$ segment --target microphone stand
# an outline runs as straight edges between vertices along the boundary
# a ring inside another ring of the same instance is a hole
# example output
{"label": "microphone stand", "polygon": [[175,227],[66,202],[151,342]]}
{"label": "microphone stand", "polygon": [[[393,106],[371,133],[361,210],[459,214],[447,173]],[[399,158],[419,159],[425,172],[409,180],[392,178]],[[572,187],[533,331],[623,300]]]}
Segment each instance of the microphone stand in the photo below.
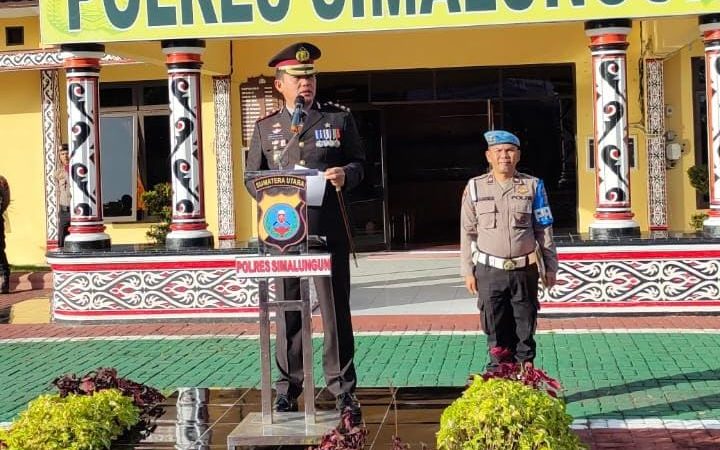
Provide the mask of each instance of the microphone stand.
{"label": "microphone stand", "polygon": [[353,260],[356,268],[358,268],[358,265],[356,253],[350,227],[349,220],[344,200],[344,197],[340,186],[336,186],[336,192],[338,199],[339,205],[345,228],[346,233],[348,240],[350,250],[353,257]]}

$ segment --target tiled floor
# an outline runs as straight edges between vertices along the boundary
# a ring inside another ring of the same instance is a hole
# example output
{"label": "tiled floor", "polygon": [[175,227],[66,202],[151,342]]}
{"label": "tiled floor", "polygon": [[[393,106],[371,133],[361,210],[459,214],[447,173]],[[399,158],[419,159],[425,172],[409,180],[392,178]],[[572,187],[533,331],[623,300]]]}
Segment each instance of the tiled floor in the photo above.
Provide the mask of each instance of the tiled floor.
{"label": "tiled floor", "polygon": [[[414,449],[435,447],[435,435],[442,410],[461,394],[461,388],[400,388],[392,390],[388,388],[366,388],[358,390],[358,396],[362,404],[363,415],[368,432],[365,449],[390,449],[393,436],[397,434]],[[232,390],[211,390],[207,408],[209,415],[207,423],[198,423],[193,429],[208,431],[195,439],[193,431],[188,432],[187,422],[177,421],[176,395],[169,397],[166,403],[164,415],[157,421],[158,426],[155,432],[139,442],[131,443],[125,438],[113,446],[114,450],[169,449],[178,444],[186,445],[188,450],[198,448],[209,449],[226,449],[227,434],[239,423],[246,414],[259,411],[260,396],[257,390],[236,389]],[[321,390],[316,397],[317,409],[333,409],[334,402],[327,392]]]}
{"label": "tiled floor", "polygon": [[[720,450],[720,316],[700,315],[628,316],[539,318],[539,365],[563,383],[569,411],[576,420],[577,433],[594,449],[711,449]],[[433,448],[438,416],[444,406],[457,397],[468,373],[480,371],[486,361],[486,351],[475,303],[464,294],[453,260],[419,258],[409,268],[406,261],[386,261],[369,257],[353,275],[353,304],[360,392],[369,429],[368,448],[390,449],[390,436],[395,433],[394,410],[389,411],[390,385],[398,387],[398,434],[416,450],[422,442]],[[248,410],[259,408],[257,392],[248,389],[258,385],[257,325],[250,322],[203,322],[88,325],[0,325],[0,422],[9,421],[33,396],[50,390],[49,382],[63,372],[83,373],[99,366],[116,366],[123,375],[171,391],[180,386],[236,387],[219,397],[210,410],[211,420],[226,413],[214,429],[212,449],[224,449],[223,433],[227,434]],[[172,399],[153,439],[133,447],[137,449],[172,449],[177,438]],[[0,297],[0,314],[17,300],[48,294],[39,285],[33,290]],[[245,394],[243,407],[229,407],[241,393]],[[321,332],[320,322],[316,319],[314,332]]]}
{"label": "tiled floor", "polygon": [[[393,436],[397,435],[412,449],[435,448],[435,435],[439,428],[439,419],[442,412],[461,392],[461,387],[448,388],[365,388],[358,391],[368,432],[365,449],[370,450],[391,450]],[[207,420],[192,422],[178,420],[178,409],[175,404],[177,398],[175,394],[169,397],[165,403],[163,416],[157,420],[155,431],[143,439],[125,437],[114,446],[112,450],[163,450],[176,448],[183,450],[213,450],[226,449],[227,436],[248,413],[260,411],[260,393],[253,389],[239,389],[217,390],[212,389],[207,407]],[[610,449],[641,450],[671,450],[690,449],[717,450],[720,446],[720,430],[699,428],[690,430],[642,429],[597,429],[577,431],[581,439],[591,450]],[[325,391],[320,391],[316,397],[317,409],[332,409],[334,403]],[[201,414],[195,416],[206,417]]]}
{"label": "tiled floor", "polygon": [[[597,448],[612,448],[630,439],[638,449],[650,439],[658,443],[658,449],[720,448],[720,332],[703,330],[664,330],[647,320],[650,331],[625,329],[621,331],[594,329],[544,331],[537,335],[539,356],[536,363],[562,382],[569,412],[578,422],[579,433],[589,442],[597,442]],[[171,392],[179,386],[238,387],[240,391],[257,386],[259,381],[258,344],[253,335],[182,336],[153,334],[148,336],[77,338],[66,337],[0,340],[0,381],[5,393],[0,399],[0,422],[10,420],[31,398],[50,389],[49,381],[65,372],[83,373],[101,366],[115,366],[121,375]],[[374,448],[383,448],[394,431],[394,415],[389,419],[384,417],[390,403],[389,385],[398,387],[399,435],[411,443],[426,442],[432,449],[437,426],[427,414],[418,418],[416,410],[429,411],[436,422],[442,408],[457,396],[469,373],[480,373],[486,361],[484,334],[471,330],[450,332],[431,326],[429,331],[359,332],[356,341],[360,393],[371,434],[379,432]],[[316,342],[316,385],[323,386],[320,368],[320,345]],[[247,408],[260,403],[248,393]],[[698,316],[696,323],[707,327],[709,320]],[[239,417],[238,410],[231,410],[228,417]],[[414,421],[423,425],[415,429]]]}

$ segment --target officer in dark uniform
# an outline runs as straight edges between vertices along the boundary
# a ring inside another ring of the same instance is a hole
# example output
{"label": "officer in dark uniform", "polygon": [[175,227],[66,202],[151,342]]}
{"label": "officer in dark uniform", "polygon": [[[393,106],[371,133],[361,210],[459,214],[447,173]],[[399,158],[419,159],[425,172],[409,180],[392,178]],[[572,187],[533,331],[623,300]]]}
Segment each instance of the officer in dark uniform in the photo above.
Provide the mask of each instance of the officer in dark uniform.
{"label": "officer in dark uniform", "polygon": [[0,277],[2,277],[2,281],[0,283],[0,294],[9,294],[10,278],[10,267],[5,250],[6,245],[5,238],[5,219],[4,215],[10,203],[10,189],[6,178],[0,175]]}
{"label": "officer in dark uniform", "polygon": [[[309,234],[325,236],[332,259],[332,278],[316,278],[315,283],[322,315],[324,334],[323,368],[328,390],[336,396],[338,410],[351,408],[355,422],[361,421],[360,406],[354,394],[356,386],[356,375],[354,363],[354,341],[349,302],[350,287],[349,246],[336,189],[345,192],[357,186],[363,178],[363,165],[365,158],[357,128],[349,110],[332,104],[321,105],[315,101],[316,89],[316,71],[314,62],[322,54],[316,46],[305,42],[294,44],[282,50],[270,60],[269,66],[276,69],[275,88],[283,95],[285,107],[259,120],[256,124],[246,163],[246,171],[274,169],[294,169],[296,165],[324,171],[327,180],[322,207],[308,206]],[[300,312],[288,310],[277,324],[276,360],[280,373],[276,386],[275,411],[298,411],[297,398],[302,390],[303,377]],[[284,279],[285,299],[300,299],[298,279]],[[248,190],[254,195],[252,186],[248,182]]]}
{"label": "officer in dark uniform", "polygon": [[[539,305],[537,295],[538,291],[539,263],[546,268],[544,279],[547,288],[555,284],[558,262],[552,229],[553,220],[542,180],[516,171],[516,166],[520,159],[520,140],[513,134],[499,129],[484,134],[488,144],[486,156],[491,168],[490,173],[470,179],[463,195],[461,211],[461,271],[468,291],[478,296],[478,301],[489,350],[499,347],[508,351],[516,361],[528,365],[534,362],[536,347],[534,336]],[[491,351],[488,369],[493,369],[500,361]]]}

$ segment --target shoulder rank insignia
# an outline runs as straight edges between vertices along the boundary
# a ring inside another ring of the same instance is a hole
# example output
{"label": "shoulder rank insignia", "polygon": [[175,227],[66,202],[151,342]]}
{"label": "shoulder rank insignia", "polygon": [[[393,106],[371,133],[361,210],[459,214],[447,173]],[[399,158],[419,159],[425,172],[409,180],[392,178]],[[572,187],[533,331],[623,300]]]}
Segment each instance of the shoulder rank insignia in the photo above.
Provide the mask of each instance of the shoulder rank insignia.
{"label": "shoulder rank insignia", "polygon": [[264,116],[261,117],[256,120],[258,121],[263,120],[276,114],[282,110],[278,108],[272,110]]}
{"label": "shoulder rank insignia", "polygon": [[323,106],[328,106],[337,108],[343,111],[350,112],[350,110],[349,108],[345,106],[335,102],[328,101],[324,103]]}

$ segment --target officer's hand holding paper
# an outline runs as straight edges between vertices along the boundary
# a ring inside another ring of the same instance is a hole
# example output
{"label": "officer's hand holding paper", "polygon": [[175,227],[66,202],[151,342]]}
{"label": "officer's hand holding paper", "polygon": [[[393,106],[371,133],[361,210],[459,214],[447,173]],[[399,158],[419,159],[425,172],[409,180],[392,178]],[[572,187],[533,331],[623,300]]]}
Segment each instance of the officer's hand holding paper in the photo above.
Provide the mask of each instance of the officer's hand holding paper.
{"label": "officer's hand holding paper", "polygon": [[[325,172],[323,171],[318,171],[317,175],[306,177],[307,186],[306,191],[306,201],[309,206],[322,206],[326,185]],[[296,163],[294,169],[299,170],[308,169],[305,167]]]}

